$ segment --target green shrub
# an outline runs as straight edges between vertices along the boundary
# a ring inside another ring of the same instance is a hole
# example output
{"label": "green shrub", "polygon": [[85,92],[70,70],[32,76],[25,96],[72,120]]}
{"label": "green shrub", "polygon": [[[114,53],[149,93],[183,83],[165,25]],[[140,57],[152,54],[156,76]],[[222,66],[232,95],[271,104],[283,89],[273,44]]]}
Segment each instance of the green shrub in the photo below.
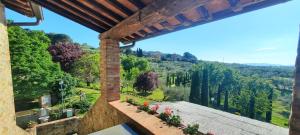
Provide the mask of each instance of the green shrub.
{"label": "green shrub", "polygon": [[61,119],[63,117],[62,110],[56,109],[58,110],[54,110],[50,111],[49,115],[50,117],[50,119],[51,121]]}
{"label": "green shrub", "polygon": [[169,115],[168,115],[165,113],[160,113],[159,118],[164,121],[168,121],[170,119]]}
{"label": "green shrub", "polygon": [[167,122],[169,125],[173,125],[173,126],[177,127],[181,125],[181,117],[178,115],[172,115]]}
{"label": "green shrub", "polygon": [[80,110],[79,113],[84,113],[88,111],[91,105],[87,100],[83,100],[79,101],[75,101],[71,103],[71,107],[75,109],[79,109]]}
{"label": "green shrub", "polygon": [[196,135],[200,132],[198,132],[199,126],[199,124],[195,124],[191,125],[189,123],[187,127],[183,129],[184,134],[192,135]]}

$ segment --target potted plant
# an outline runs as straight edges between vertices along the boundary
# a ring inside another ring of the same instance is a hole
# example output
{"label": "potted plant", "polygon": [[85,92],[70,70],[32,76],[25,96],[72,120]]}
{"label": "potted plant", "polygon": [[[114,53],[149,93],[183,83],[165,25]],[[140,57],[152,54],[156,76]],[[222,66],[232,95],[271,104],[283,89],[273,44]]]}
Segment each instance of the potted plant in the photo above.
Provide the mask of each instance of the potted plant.
{"label": "potted plant", "polygon": [[37,124],[37,122],[33,121],[30,120],[27,124],[27,127],[30,128],[34,128]]}

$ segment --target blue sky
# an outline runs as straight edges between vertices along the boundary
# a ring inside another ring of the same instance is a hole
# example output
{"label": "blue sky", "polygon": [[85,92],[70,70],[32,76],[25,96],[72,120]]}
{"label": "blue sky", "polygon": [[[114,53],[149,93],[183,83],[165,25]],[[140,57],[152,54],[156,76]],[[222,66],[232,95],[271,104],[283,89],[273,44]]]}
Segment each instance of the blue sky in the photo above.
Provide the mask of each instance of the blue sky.
{"label": "blue sky", "polygon": [[[300,18],[300,0],[294,0],[289,2],[248,13],[232,17],[207,24],[183,30],[158,37],[145,40],[136,43],[136,47],[151,51],[159,51],[167,53],[174,53],[181,54],[187,51],[195,55],[200,59],[204,60],[225,62],[234,63],[265,63],[287,65],[292,65],[295,63],[297,43],[298,41]],[[48,10],[44,9],[44,16],[45,20],[38,26],[30,27],[25,27],[27,28],[37,30],[42,30],[46,32],[63,33],[68,34],[75,41],[81,43],[87,43],[97,48],[99,43],[98,37],[98,33],[54,13]],[[6,17],[15,21],[27,21],[34,20],[23,16],[10,10],[6,10]]]}

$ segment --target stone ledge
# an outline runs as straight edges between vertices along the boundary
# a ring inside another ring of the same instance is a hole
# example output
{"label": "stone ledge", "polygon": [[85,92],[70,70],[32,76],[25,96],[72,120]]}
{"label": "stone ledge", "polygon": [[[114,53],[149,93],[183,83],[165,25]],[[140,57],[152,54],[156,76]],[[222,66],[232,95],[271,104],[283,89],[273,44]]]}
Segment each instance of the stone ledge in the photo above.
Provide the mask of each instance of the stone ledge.
{"label": "stone ledge", "polygon": [[136,112],[137,108],[136,106],[130,105],[127,103],[123,103],[119,101],[121,100],[116,100],[118,101],[109,102],[109,104],[119,111],[124,114],[137,124],[139,125],[139,127],[143,128],[149,132],[151,133],[149,134],[162,135],[183,135],[183,133],[181,129],[175,127],[169,126],[165,124],[158,118],[145,112]]}

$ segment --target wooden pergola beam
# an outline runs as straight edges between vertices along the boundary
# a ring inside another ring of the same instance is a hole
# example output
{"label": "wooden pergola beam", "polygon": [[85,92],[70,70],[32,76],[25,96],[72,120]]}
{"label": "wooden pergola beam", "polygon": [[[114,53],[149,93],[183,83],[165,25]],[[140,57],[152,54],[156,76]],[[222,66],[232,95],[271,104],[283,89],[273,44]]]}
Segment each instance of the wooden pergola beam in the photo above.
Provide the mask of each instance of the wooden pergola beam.
{"label": "wooden pergola beam", "polygon": [[146,27],[151,27],[153,24],[162,22],[166,20],[169,17],[175,16],[192,8],[195,8],[206,4],[210,0],[157,0],[152,3],[141,10],[132,15],[109,30],[108,31],[101,34],[101,37],[106,38],[110,38],[119,40],[120,39],[127,36],[131,35],[136,32],[145,28]]}

